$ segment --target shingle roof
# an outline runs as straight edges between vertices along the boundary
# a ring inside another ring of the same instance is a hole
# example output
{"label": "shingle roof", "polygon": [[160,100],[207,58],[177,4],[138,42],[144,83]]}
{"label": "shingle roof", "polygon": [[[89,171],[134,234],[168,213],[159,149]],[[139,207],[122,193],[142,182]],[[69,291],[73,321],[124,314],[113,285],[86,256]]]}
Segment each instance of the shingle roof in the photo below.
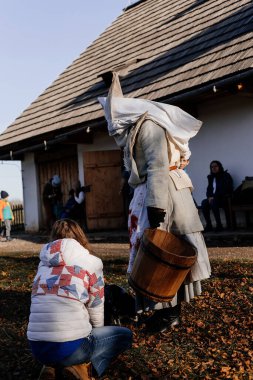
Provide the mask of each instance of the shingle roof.
{"label": "shingle roof", "polygon": [[102,118],[103,112],[97,100],[98,96],[107,94],[107,89],[101,75],[125,64],[125,69],[120,69],[122,87],[126,96],[147,98],[153,100],[166,99],[222,78],[231,76],[251,69],[253,64],[253,5],[252,0],[143,0],[128,8],[82,54],[3,132],[0,136],[0,146],[16,143],[33,137]]}

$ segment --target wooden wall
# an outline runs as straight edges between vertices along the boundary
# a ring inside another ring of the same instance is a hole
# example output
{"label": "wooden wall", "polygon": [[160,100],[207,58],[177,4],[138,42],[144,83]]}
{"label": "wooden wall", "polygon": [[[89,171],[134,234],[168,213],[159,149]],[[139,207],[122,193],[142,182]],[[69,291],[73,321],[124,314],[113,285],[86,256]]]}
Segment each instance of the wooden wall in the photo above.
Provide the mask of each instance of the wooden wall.
{"label": "wooden wall", "polygon": [[121,152],[117,150],[110,151],[102,151],[84,152],[84,161],[85,185],[91,185],[91,191],[86,194],[86,206],[87,222],[89,230],[112,229],[118,229],[124,227],[124,221],[123,200],[120,193],[119,195],[121,178]]}
{"label": "wooden wall", "polygon": [[[85,185],[91,185],[91,191],[86,194],[86,203],[87,225],[89,230],[101,230],[125,228],[124,212],[122,195],[119,193],[121,182],[121,167],[122,163],[121,152],[116,149],[111,151],[92,151],[83,153],[84,169],[84,181]],[[36,163],[37,166],[41,200],[44,186],[54,174],[58,174],[62,179],[63,204],[68,198],[68,194],[70,189],[75,187],[78,179],[78,163],[76,150],[70,146],[63,149],[58,149],[57,152],[47,152],[36,156]],[[42,223],[45,220],[44,209],[41,201]]]}
{"label": "wooden wall", "polygon": [[45,218],[43,205],[42,204],[42,196],[43,190],[45,185],[52,176],[56,174],[60,175],[61,181],[61,189],[63,193],[63,204],[65,204],[69,196],[69,190],[75,187],[78,180],[78,166],[76,150],[75,150],[69,146],[66,149],[55,152],[49,152],[42,155],[36,157],[37,170],[38,176],[40,193],[41,205],[42,223],[44,223]]}

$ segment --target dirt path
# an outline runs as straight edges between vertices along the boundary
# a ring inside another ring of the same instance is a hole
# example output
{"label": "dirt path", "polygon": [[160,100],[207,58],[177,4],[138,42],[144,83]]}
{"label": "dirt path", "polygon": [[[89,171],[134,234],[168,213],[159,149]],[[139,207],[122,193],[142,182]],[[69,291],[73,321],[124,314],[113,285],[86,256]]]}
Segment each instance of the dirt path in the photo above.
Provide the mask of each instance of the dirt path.
{"label": "dirt path", "polygon": [[[9,242],[0,242],[0,256],[11,255],[27,254],[38,255],[41,248],[46,241],[46,237],[33,237],[29,240],[22,238],[17,238]],[[212,247],[208,249],[210,259],[238,260],[242,260],[253,261],[253,247]],[[129,245],[126,243],[122,243],[96,242],[92,244],[94,250],[100,257],[104,257],[108,258],[118,256],[124,257],[128,257],[128,253]]]}

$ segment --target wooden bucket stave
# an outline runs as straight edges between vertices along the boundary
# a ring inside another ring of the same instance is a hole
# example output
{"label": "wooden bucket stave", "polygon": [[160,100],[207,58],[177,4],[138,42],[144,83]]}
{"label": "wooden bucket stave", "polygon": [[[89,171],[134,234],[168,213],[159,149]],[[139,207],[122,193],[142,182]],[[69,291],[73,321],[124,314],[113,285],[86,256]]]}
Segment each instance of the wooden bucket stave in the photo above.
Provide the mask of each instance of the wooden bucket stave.
{"label": "wooden bucket stave", "polygon": [[129,283],[132,288],[146,297],[155,301],[171,301],[174,297],[194,263],[196,260],[196,251],[190,244],[170,233],[159,229],[146,229],[144,233],[142,241],[133,265],[133,269],[129,277]]}

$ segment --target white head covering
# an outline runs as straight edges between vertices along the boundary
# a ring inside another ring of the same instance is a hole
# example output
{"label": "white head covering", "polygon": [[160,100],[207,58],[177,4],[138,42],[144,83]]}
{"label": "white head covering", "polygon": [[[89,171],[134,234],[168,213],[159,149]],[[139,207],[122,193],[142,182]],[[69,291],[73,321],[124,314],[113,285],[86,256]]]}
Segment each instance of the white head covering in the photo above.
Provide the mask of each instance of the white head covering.
{"label": "white head covering", "polygon": [[[202,124],[202,122],[196,119],[178,107],[144,99],[128,98],[124,98],[117,73],[113,73],[113,80],[107,97],[99,97],[98,100],[103,107],[108,125],[108,129],[109,135],[116,137],[123,134],[138,121],[143,114],[147,112],[147,118],[152,120],[166,130],[172,140],[178,147],[184,157],[189,158],[191,153],[188,145],[189,139],[195,136],[198,132]],[[123,136],[120,139],[122,145]]]}

